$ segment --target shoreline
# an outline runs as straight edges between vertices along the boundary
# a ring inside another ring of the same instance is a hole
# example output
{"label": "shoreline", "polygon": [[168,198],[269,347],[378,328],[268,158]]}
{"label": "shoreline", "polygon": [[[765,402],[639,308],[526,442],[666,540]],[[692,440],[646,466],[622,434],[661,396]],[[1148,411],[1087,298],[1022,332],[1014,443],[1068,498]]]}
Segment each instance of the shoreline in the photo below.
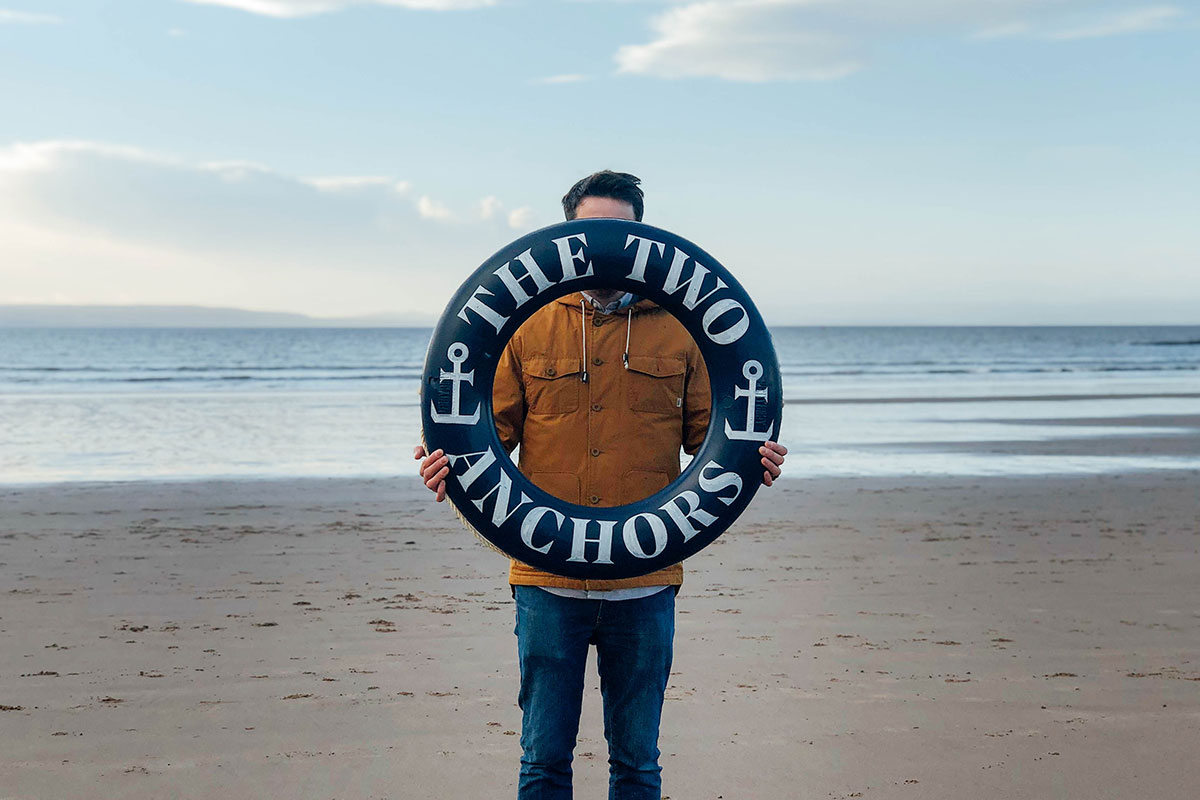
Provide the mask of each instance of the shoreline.
{"label": "shoreline", "polygon": [[[949,480],[973,477],[1023,478],[1157,472],[1200,471],[1200,415],[1193,413],[1160,413],[1077,417],[1011,417],[952,419],[943,421],[936,435],[948,438],[930,438],[919,441],[871,442],[848,445],[790,436],[785,428],[785,441],[790,442],[789,470],[780,478],[786,483],[793,481],[855,481],[854,464],[845,465],[836,473],[819,473],[815,464],[830,454],[858,453],[861,458],[876,454],[882,459],[893,458],[892,472],[862,471],[872,480]],[[118,485],[225,482],[336,481],[356,482],[401,481],[408,479],[410,463],[402,449],[391,465],[401,464],[402,472],[331,475],[244,474],[159,476],[122,478],[41,480],[22,482],[0,479],[0,496],[9,491]],[[962,425],[991,425],[1013,430],[1014,438],[952,438]],[[951,469],[930,469],[918,473],[913,459],[897,460],[900,455],[960,456]],[[1022,461],[1016,467],[1010,458],[1022,456],[1059,458],[1080,457],[1093,459],[1083,468],[1068,469],[1068,463],[1037,465]],[[1080,430],[1089,427],[1106,428],[1107,432],[1096,435]],[[961,456],[981,456],[984,460],[972,463]]]}
{"label": "shoreline", "polygon": [[[199,489],[215,485],[315,485],[342,484],[349,487],[392,483],[403,484],[411,480],[409,474],[391,474],[331,475],[235,475],[44,481],[24,483],[0,481],[0,500],[33,493],[47,493],[61,500],[59,492],[188,487]],[[1084,478],[1132,476],[1178,476],[1200,477],[1200,459],[1193,467],[1190,462],[1164,462],[1163,466],[1128,468],[1118,464],[1107,470],[1054,470],[1004,473],[988,472],[940,472],[895,474],[874,473],[858,475],[837,473],[803,476],[785,473],[775,482],[787,487],[803,481],[807,486],[826,484],[867,483],[898,487],[915,487],[925,483],[945,484],[960,481],[1072,481]],[[1004,441],[912,443],[883,444],[875,446],[881,453],[890,450],[909,450],[920,452],[927,446],[950,447],[960,453],[1005,454],[1038,454],[1036,450],[1002,449],[1003,446],[1048,445],[1047,449],[1076,442],[1087,445],[1079,450],[1080,455],[1110,455],[1111,449],[1103,446],[1115,437],[1075,437],[1045,441]],[[1194,455],[1200,443],[1189,442],[1181,449],[1185,455]],[[1183,437],[1164,435],[1144,438],[1171,440]]]}

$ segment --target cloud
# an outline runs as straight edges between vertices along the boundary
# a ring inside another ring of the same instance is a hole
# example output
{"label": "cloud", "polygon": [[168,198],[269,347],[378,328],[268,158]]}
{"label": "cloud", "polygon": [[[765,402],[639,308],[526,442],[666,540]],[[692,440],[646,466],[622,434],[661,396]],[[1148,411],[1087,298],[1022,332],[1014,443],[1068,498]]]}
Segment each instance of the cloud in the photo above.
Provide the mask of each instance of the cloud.
{"label": "cloud", "polygon": [[515,230],[524,231],[531,230],[534,226],[534,216],[533,209],[527,206],[515,209],[508,214],[507,219],[509,227]]}
{"label": "cloud", "polygon": [[469,9],[493,5],[499,0],[184,0],[194,4],[222,6],[258,15],[284,19],[305,17],[334,12],[360,6],[387,6],[418,10],[443,11]]}
{"label": "cloud", "polygon": [[27,12],[18,10],[0,9],[0,24],[59,24],[63,21],[60,17],[46,14]]}
{"label": "cloud", "polygon": [[0,173],[26,173],[50,170],[62,161],[83,153],[89,153],[99,157],[125,160],[133,162],[168,164],[169,160],[138,148],[77,140],[52,140],[31,143],[19,142],[0,149]]}
{"label": "cloud", "polygon": [[826,31],[810,29],[801,12],[810,2],[781,2],[770,0],[745,0],[737,2],[700,2],[673,8],[658,16],[651,23],[658,37],[648,44],[621,46],[615,56],[619,72],[651,75],[664,78],[715,77],[736,81],[755,82],[774,80],[826,80],[845,76],[861,68],[861,62],[848,54],[845,39]]}
{"label": "cloud", "polygon": [[550,85],[576,83],[589,80],[588,76],[576,73],[562,74],[549,76],[536,79],[531,82],[538,84]]}
{"label": "cloud", "polygon": [[503,205],[499,199],[494,196],[487,196],[482,199],[480,205],[480,210],[481,218],[485,220],[493,219],[496,215],[502,211]]}
{"label": "cloud", "polygon": [[1026,35],[1032,30],[1029,22],[1019,21],[1013,21],[994,25],[981,29],[972,34],[969,38],[982,40],[1010,38]]}
{"label": "cloud", "polygon": [[247,160],[191,161],[144,149],[83,141],[44,141],[0,146],[0,303],[69,294],[72,302],[192,303],[300,311],[329,315],[390,311],[438,313],[453,287],[485,257],[513,238],[510,223],[527,211],[506,212],[503,201],[492,197],[492,218],[464,217],[426,190],[414,196],[406,181],[383,175],[299,177]]}
{"label": "cloud", "polygon": [[[973,30],[968,38],[980,40],[1023,36],[1051,40],[1091,38],[1163,29],[1184,16],[1175,6],[1161,5],[1113,10],[1110,3],[1101,3],[1107,10],[1097,11],[1097,0],[876,0],[704,0],[679,4],[651,18],[652,37],[647,43],[622,45],[614,55],[618,73],[668,78],[708,77],[745,82],[828,80],[849,76],[863,68],[876,44],[903,35],[959,38]],[[1062,23],[1062,14],[1074,14],[1073,23]]]}
{"label": "cloud", "polygon": [[417,200],[417,208],[421,217],[427,219],[445,221],[454,219],[453,213],[441,203],[428,196],[424,195]]}
{"label": "cloud", "polygon": [[398,181],[392,178],[383,176],[328,176],[302,179],[304,182],[320,190],[328,192],[350,192],[380,187],[389,189],[399,194],[406,193],[410,187],[409,181]]}
{"label": "cloud", "polygon": [[1152,6],[1106,15],[1088,24],[1048,33],[1044,37],[1053,40],[1068,40],[1105,37],[1163,29],[1172,21],[1182,17],[1182,10],[1171,6]]}
{"label": "cloud", "polygon": [[520,231],[528,231],[535,227],[535,215],[533,209],[527,206],[514,209],[506,212],[504,204],[496,196],[487,196],[480,202],[480,215],[483,220],[506,219],[509,228]]}
{"label": "cloud", "polygon": [[1158,5],[1111,11],[1082,20],[1078,15],[1070,22],[1056,21],[1036,25],[1024,20],[1010,22],[985,28],[975,33],[971,38],[980,39],[1025,38],[1053,41],[1067,41],[1125,35],[1166,29],[1184,17],[1182,10],[1174,6]]}

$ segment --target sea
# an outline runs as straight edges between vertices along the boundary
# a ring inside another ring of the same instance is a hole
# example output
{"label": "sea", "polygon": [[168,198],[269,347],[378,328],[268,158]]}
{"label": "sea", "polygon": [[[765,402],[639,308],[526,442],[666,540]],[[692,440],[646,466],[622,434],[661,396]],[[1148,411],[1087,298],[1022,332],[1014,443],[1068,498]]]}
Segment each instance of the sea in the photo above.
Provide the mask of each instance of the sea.
{"label": "sea", "polygon": [[[414,474],[412,450],[420,435],[418,385],[430,330],[413,328],[188,329],[168,328],[0,328],[0,484],[231,478],[382,477]],[[959,475],[1030,475],[1200,468],[1194,448],[1170,446],[1172,438],[1195,436],[1200,406],[1200,326],[1186,327],[779,327],[771,330],[784,378],[784,422],[777,438],[790,448],[784,477]],[[1147,436],[1168,446],[1146,448]]]}

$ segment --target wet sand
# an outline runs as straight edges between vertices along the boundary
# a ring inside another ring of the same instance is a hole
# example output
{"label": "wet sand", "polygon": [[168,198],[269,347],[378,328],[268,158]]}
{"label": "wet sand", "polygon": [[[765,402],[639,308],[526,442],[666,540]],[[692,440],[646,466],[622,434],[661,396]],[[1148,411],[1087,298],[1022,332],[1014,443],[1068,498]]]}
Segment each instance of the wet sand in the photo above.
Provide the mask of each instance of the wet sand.
{"label": "wet sand", "polygon": [[[1110,798],[1191,796],[1200,780],[1200,592],[1200,470],[1048,478],[788,480],[762,493],[735,528],[690,562],[679,604],[676,661],[662,735],[665,796],[673,798]],[[457,798],[514,795],[519,747],[515,645],[505,561],[462,530],[449,508],[430,503],[414,478],[389,479],[0,487],[0,798]],[[576,797],[605,797],[606,759],[595,679],[591,677],[576,761]]]}

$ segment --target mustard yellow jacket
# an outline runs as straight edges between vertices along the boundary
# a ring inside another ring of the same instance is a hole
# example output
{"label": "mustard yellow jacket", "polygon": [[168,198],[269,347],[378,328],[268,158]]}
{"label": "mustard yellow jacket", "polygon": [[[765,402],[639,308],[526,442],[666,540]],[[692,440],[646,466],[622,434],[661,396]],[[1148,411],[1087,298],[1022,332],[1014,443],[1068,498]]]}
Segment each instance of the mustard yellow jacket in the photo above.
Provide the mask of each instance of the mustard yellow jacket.
{"label": "mustard yellow jacket", "polygon": [[[519,445],[518,467],[534,484],[562,500],[599,507],[616,506],[638,501],[669,485],[679,474],[680,447],[692,455],[702,444],[710,419],[709,375],[691,334],[667,311],[645,299],[611,316],[598,312],[577,293],[552,301],[533,315],[508,342],[499,362],[493,391],[494,417],[500,440],[510,452]],[[510,565],[509,584],[598,590],[682,583],[683,568],[679,564],[638,578],[608,581],[586,581],[557,576],[515,561]]]}

